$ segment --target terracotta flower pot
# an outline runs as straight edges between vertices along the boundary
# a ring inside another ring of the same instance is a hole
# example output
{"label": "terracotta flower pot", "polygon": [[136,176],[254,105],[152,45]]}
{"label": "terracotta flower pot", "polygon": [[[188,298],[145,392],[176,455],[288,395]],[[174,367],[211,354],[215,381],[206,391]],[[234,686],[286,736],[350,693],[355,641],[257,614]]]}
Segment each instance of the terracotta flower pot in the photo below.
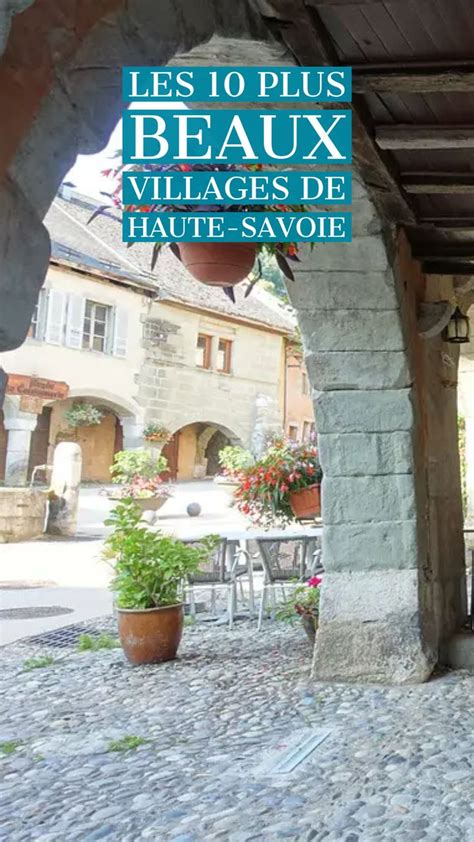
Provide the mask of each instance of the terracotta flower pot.
{"label": "terracotta flower pot", "polygon": [[197,242],[186,243],[178,243],[182,262],[193,277],[204,284],[223,287],[236,285],[247,277],[253,267],[256,255],[256,246],[252,243],[231,243]]}
{"label": "terracotta flower pot", "polygon": [[183,605],[179,604],[160,608],[144,609],[117,609],[119,638],[125,654],[129,662],[133,664],[144,664],[159,663],[172,660],[176,657],[183,630]]}
{"label": "terracotta flower pot", "polygon": [[314,646],[317,628],[318,628],[319,617],[318,613],[305,612],[301,616],[301,618],[304,630],[311,644]]}
{"label": "terracotta flower pot", "polygon": [[290,492],[289,497],[289,502],[295,518],[309,518],[319,516],[321,512],[320,485],[316,484],[297,491]]}
{"label": "terracotta flower pot", "polygon": [[149,511],[156,511],[160,509],[168,499],[168,495],[164,494],[162,495],[152,496],[150,497],[134,498],[134,501],[139,508],[142,512]]}

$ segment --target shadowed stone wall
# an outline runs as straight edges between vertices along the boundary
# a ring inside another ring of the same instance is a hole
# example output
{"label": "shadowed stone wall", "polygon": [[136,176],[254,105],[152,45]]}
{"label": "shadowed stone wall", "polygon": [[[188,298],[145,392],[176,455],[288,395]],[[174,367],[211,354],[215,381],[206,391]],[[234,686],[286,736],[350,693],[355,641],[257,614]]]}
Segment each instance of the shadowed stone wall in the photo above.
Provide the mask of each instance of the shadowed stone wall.
{"label": "shadowed stone wall", "polygon": [[[313,671],[317,678],[404,682],[426,680],[436,662],[439,642],[450,634],[465,610],[461,506],[456,432],[455,381],[445,390],[443,355],[450,349],[438,338],[423,341],[417,334],[416,293],[423,294],[424,280],[410,260],[403,242],[386,237],[365,188],[354,176],[354,239],[351,244],[314,247],[297,270],[295,283],[287,285],[303,336],[306,364],[312,385],[322,466],[324,471],[322,506],[324,523],[323,562],[326,569]],[[450,373],[456,372],[457,359],[451,359]]]}
{"label": "shadowed stone wall", "polygon": [[[121,114],[121,67],[127,65],[161,65],[218,35],[228,37],[232,50],[222,38],[206,49],[208,64],[239,63],[241,43],[248,64],[252,52],[255,63],[272,64],[283,49],[272,41],[260,16],[246,0],[199,0],[82,0],[79,4],[64,0],[36,0],[30,4],[25,0],[0,0],[0,49],[6,48],[0,63],[0,111],[2,118],[0,137],[0,293],[2,300],[0,311],[0,351],[12,349],[23,343],[49,260],[49,237],[41,221],[67,172],[78,154],[94,154],[104,147]],[[224,52],[223,62],[219,59],[221,48]]]}

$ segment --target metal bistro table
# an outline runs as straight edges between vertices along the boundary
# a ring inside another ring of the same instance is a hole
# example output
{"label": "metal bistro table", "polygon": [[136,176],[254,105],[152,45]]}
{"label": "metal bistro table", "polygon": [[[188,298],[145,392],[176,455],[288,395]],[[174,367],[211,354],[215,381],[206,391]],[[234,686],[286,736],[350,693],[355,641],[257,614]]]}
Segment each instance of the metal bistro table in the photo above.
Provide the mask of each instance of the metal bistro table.
{"label": "metal bistro table", "polygon": [[[474,548],[470,548],[471,556],[471,583],[470,606],[470,611],[469,622],[470,630],[474,632]],[[464,535],[474,535],[474,525],[472,526],[467,526],[463,528]]]}
{"label": "metal bistro table", "polygon": [[[274,530],[264,531],[250,528],[246,530],[213,530],[213,533],[226,540],[226,569],[233,574],[241,564],[241,559],[245,558],[245,562],[248,582],[248,612],[239,612],[238,617],[248,616],[253,620],[256,612],[255,601],[254,570],[252,553],[247,549],[250,541],[268,540],[279,541],[301,541],[313,538],[321,538],[323,530],[322,526],[302,528],[300,525],[298,529]],[[198,532],[186,541],[198,541],[205,537],[206,533]],[[227,622],[228,618],[225,614],[219,622]],[[232,621],[228,624],[232,628]],[[233,620],[233,612],[230,612]]]}

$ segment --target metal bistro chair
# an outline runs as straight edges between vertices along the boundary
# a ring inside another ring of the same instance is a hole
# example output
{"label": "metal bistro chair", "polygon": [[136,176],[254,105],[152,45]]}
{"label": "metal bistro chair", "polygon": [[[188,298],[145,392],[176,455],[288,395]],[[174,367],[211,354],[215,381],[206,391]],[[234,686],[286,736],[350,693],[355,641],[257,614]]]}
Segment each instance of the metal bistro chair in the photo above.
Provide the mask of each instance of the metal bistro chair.
{"label": "metal bistro chair", "polygon": [[[234,618],[237,602],[237,581],[248,572],[247,564],[240,563],[240,557],[244,551],[234,547],[234,542],[230,542],[224,537],[218,545],[208,563],[201,568],[197,573],[192,574],[187,577],[187,591],[189,596],[190,612],[191,617],[196,618],[195,588],[210,589],[211,594],[210,603],[210,612],[212,616],[216,616],[216,587],[227,587],[227,605],[229,628],[233,628]],[[194,540],[189,540],[184,542],[189,545],[196,545],[201,542]]]}
{"label": "metal bistro chair", "polygon": [[263,565],[264,573],[264,579],[259,609],[257,630],[261,630],[265,608],[267,593],[270,589],[272,608],[272,616],[274,616],[276,608],[275,586],[280,585],[284,600],[286,598],[285,585],[292,584],[296,581],[301,581],[322,571],[320,539],[306,536],[290,537],[282,539],[258,539],[257,542]]}

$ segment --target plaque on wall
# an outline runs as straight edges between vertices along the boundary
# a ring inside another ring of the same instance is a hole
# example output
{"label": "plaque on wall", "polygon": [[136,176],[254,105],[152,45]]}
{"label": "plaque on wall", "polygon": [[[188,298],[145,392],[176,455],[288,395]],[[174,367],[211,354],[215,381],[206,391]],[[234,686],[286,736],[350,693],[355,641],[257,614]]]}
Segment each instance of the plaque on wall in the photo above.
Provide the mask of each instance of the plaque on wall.
{"label": "plaque on wall", "polygon": [[67,383],[32,376],[8,373],[6,393],[12,395],[17,395],[46,400],[61,400],[67,398],[69,393],[69,387]]}

